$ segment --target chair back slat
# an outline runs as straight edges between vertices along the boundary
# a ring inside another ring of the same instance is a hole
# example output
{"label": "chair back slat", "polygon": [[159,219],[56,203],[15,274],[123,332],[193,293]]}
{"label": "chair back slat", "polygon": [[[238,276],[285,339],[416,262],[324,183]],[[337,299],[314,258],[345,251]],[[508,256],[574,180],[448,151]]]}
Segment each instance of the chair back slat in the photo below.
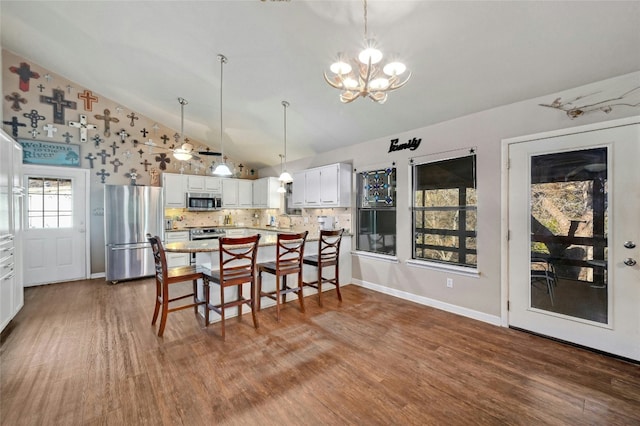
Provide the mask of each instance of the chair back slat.
{"label": "chair back slat", "polygon": [[326,230],[322,230],[320,233],[318,253],[319,262],[325,263],[339,260],[339,254],[341,241],[344,229],[339,230],[334,230],[330,231]]}
{"label": "chair back slat", "polygon": [[166,252],[165,252],[161,241],[158,236],[152,236],[151,234],[147,234],[147,238],[150,243],[152,248],[155,266],[155,270],[156,278],[162,283],[168,274],[168,270],[166,258]]}
{"label": "chair back slat", "polygon": [[247,237],[224,237],[219,239],[219,254],[220,276],[221,283],[225,283],[226,281],[250,278],[255,276],[255,272],[260,234]]}
{"label": "chair back slat", "polygon": [[301,268],[304,254],[304,248],[308,230],[301,233],[291,234],[279,233],[277,237],[277,245],[276,268],[280,270],[285,270]]}

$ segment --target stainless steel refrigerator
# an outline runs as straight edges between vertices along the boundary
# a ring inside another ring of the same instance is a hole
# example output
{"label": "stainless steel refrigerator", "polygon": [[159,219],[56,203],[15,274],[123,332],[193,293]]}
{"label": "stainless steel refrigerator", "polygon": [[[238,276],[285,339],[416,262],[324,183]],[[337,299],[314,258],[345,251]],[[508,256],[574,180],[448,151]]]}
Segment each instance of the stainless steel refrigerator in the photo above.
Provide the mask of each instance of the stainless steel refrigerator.
{"label": "stainless steel refrigerator", "polygon": [[146,186],[105,185],[104,200],[105,233],[106,251],[106,280],[114,283],[121,280],[125,280],[154,275],[155,271],[152,249],[146,237],[147,233],[162,237],[163,211],[162,188]]}

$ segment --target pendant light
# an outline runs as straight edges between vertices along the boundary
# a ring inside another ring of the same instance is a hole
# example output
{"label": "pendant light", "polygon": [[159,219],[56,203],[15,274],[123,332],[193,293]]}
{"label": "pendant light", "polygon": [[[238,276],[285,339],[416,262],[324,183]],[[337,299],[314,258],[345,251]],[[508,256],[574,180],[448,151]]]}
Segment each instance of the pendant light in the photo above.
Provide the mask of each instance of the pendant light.
{"label": "pendant light", "polygon": [[288,183],[293,181],[291,174],[287,170],[286,160],[287,158],[287,147],[286,140],[287,140],[286,136],[287,132],[286,111],[290,104],[286,101],[282,101],[281,103],[284,109],[284,171],[280,174],[279,180],[284,183]]}
{"label": "pendant light", "polygon": [[[281,181],[280,184],[279,188],[277,190],[278,193],[286,193],[286,190],[284,186],[284,182]],[[282,175],[283,169],[283,159],[284,155],[280,153],[279,157],[280,157],[281,173]]]}
{"label": "pendant light", "polygon": [[223,72],[223,65],[227,62],[227,58],[223,54],[218,54],[217,57],[220,62],[220,134],[221,154],[222,162],[218,164],[213,172],[214,175],[219,176],[231,176],[232,174],[229,168],[225,162],[224,150],[223,143],[223,118],[222,113],[223,99],[222,94]]}
{"label": "pendant light", "polygon": [[173,152],[173,157],[180,161],[187,161],[192,158],[192,154],[193,146],[185,141],[184,136],[184,106],[189,102],[181,97],[177,99],[181,106],[181,122],[180,139],[184,142],[180,148],[176,148]]}

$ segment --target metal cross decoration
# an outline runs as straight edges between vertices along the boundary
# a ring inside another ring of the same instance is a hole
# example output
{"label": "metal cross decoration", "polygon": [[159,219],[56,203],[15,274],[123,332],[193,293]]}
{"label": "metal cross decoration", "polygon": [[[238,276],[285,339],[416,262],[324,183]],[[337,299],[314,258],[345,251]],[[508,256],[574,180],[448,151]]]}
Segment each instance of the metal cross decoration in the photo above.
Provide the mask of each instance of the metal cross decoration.
{"label": "metal cross decoration", "polygon": [[103,114],[103,115],[96,114],[94,117],[99,120],[103,120],[105,128],[103,133],[105,137],[109,137],[111,134],[110,128],[110,124],[111,122],[115,123],[119,123],[119,119],[114,117],[111,117],[111,113],[109,109],[104,109]]}
{"label": "metal cross decoration", "polygon": [[47,133],[47,137],[51,138],[53,137],[55,132],[58,130],[53,124],[50,123],[44,126],[43,127],[43,131],[44,129]]}
{"label": "metal cross decoration", "polygon": [[12,66],[8,69],[13,73],[19,75],[19,89],[24,92],[29,91],[29,83],[31,78],[37,79],[41,76],[39,74],[30,70],[30,65],[25,62],[21,62],[19,67]]}
{"label": "metal cross decoration", "polygon": [[140,134],[141,133],[144,135],[142,136],[146,138],[146,137],[149,132],[145,129],[147,128],[142,128],[144,129],[140,130]]}
{"label": "metal cross decoration", "polygon": [[36,87],[38,88],[40,93],[42,93],[46,87],[44,85],[40,84]]}
{"label": "metal cross decoration", "polygon": [[92,139],[94,142],[96,148],[98,148],[100,143],[104,142],[103,141],[103,140],[97,133]]}
{"label": "metal cross decoration", "polygon": [[164,135],[160,138],[163,142],[163,144],[167,145],[167,141],[170,139],[166,134]]}
{"label": "metal cross decoration", "polygon": [[121,143],[125,144],[126,138],[130,136],[124,129],[121,129],[117,134],[119,137],[120,135]]}
{"label": "metal cross decoration", "polygon": [[12,102],[12,104],[11,109],[17,112],[22,110],[20,104],[26,104],[27,100],[20,95],[20,94],[16,92],[12,92],[12,94],[10,95],[6,95],[5,98],[7,101]]}
{"label": "metal cross decoration", "polygon": [[106,180],[106,177],[110,176],[110,173],[106,172],[106,171],[104,168],[100,170],[102,171],[96,173],[96,175],[100,176],[101,178],[101,183],[103,183],[104,184]]}
{"label": "metal cross decoration", "polygon": [[94,167],[94,163],[92,162],[98,158],[99,157],[94,156],[93,153],[89,153],[86,157],[83,157],[88,160],[89,160],[90,168],[93,169]]}
{"label": "metal cross decoration", "polygon": [[159,169],[162,170],[166,170],[166,168],[167,164],[171,162],[171,159],[166,156],[168,155],[164,153],[160,153],[159,155],[155,157],[156,162],[160,163],[159,164]]}
{"label": "metal cross decoration", "polygon": [[92,91],[85,89],[82,93],[78,93],[78,98],[83,100],[84,102],[84,107],[85,111],[92,111],[92,106],[93,102],[98,102],[99,98],[94,95],[93,95]]}
{"label": "metal cross decoration", "polygon": [[70,143],[73,136],[68,132],[64,132],[66,133],[61,135],[65,138],[65,142],[67,143]]}
{"label": "metal cross decoration", "polygon": [[127,118],[130,118],[130,126],[133,127],[135,126],[134,120],[138,120],[140,118],[135,115],[135,112],[131,112],[131,114],[127,115]]}
{"label": "metal cross decoration", "polygon": [[106,163],[106,157],[110,157],[111,155],[106,152],[107,151],[103,149],[100,153],[97,154],[98,156],[102,158],[102,160],[101,164],[105,165]]}
{"label": "metal cross decoration", "polygon": [[134,186],[136,185],[136,181],[138,177],[137,170],[134,168],[133,168],[127,173],[125,173],[125,177],[127,177],[131,179],[130,184]]}
{"label": "metal cross decoration", "polygon": [[30,124],[32,128],[37,128],[38,126],[38,121],[44,120],[46,118],[45,117],[39,114],[37,110],[33,109],[28,113],[24,113],[23,116],[30,119],[31,123]]}
{"label": "metal cross decoration", "polygon": [[36,129],[38,128],[32,128],[31,132],[30,132],[32,136],[33,139],[35,139],[40,132]]}
{"label": "metal cross decoration", "polygon": [[114,166],[114,173],[117,173],[118,171],[118,167],[123,165],[125,163],[123,163],[117,158],[116,158],[112,161],[109,162]]}
{"label": "metal cross decoration", "polygon": [[3,123],[12,127],[12,134],[14,137],[18,137],[18,128],[21,127],[26,127],[26,124],[18,122],[18,117],[14,116],[11,121],[3,121]]}
{"label": "metal cross decoration", "polygon": [[149,162],[148,161],[145,157],[144,162],[139,163],[144,166],[144,170],[147,171],[148,171],[148,166],[154,164]]}
{"label": "metal cross decoration", "polygon": [[80,132],[80,142],[86,143],[88,139],[88,134],[87,136],[88,129],[93,129],[91,130],[97,129],[97,126],[93,124],[87,123],[87,116],[80,113],[80,120],[77,122],[73,121],[69,121],[68,126],[79,128]]}
{"label": "metal cross decoration", "polygon": [[65,95],[63,90],[57,89],[53,89],[53,96],[49,97],[44,95],[40,95],[40,102],[43,103],[48,104],[53,106],[54,119],[54,123],[59,124],[65,124],[65,117],[64,119],[65,108],[77,109],[77,103],[74,101],[65,100],[64,97]]}
{"label": "metal cross decoration", "polygon": [[117,142],[113,142],[113,144],[109,146],[112,148],[113,155],[116,155],[116,150],[120,148],[116,143]]}

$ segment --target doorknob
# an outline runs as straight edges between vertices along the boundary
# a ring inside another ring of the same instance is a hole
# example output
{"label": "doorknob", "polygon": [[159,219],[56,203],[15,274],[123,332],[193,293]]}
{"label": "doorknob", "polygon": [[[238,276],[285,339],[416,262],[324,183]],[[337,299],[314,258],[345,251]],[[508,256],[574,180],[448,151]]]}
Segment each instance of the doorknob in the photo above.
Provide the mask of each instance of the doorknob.
{"label": "doorknob", "polygon": [[628,266],[632,266],[636,265],[637,261],[631,258],[627,258],[624,260],[624,264]]}
{"label": "doorknob", "polygon": [[636,244],[632,241],[627,241],[624,243],[624,247],[628,249],[632,249],[636,247]]}

